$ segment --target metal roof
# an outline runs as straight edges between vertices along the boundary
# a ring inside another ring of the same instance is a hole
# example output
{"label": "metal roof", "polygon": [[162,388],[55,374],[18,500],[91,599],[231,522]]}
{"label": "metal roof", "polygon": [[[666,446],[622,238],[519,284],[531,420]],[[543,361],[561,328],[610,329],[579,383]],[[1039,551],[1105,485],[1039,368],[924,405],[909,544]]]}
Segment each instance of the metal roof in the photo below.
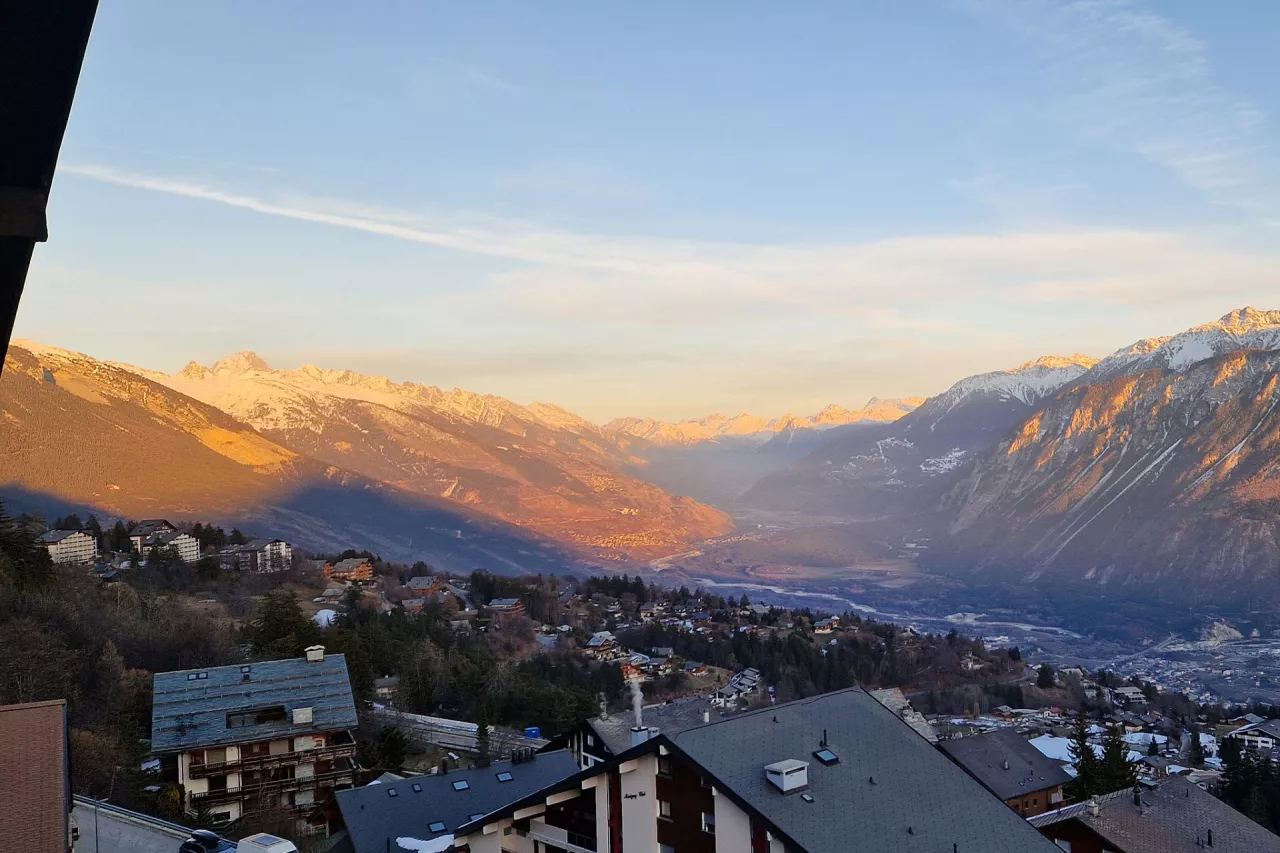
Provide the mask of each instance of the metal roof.
{"label": "metal roof", "polygon": [[[931,853],[954,850],[990,853],[1053,853],[1057,848],[864,690],[854,688],[734,716],[673,735],[669,740],[710,774],[714,785],[758,812],[806,853],[840,853],[856,848],[861,853]],[[807,797],[784,794],[767,781],[764,766],[785,759],[807,760],[822,747],[824,736],[828,746],[839,758],[838,763],[809,765]]]}
{"label": "metal roof", "polygon": [[1000,729],[989,733],[943,741],[939,747],[996,796],[1006,800],[1066,784],[1071,778],[1057,762],[1047,757],[1014,729]]}
{"label": "metal roof", "polygon": [[[572,754],[564,750],[537,754],[533,760],[516,763],[510,761],[496,762],[489,767],[455,771],[444,774],[409,777],[395,783],[380,783],[337,792],[337,801],[354,853],[379,853],[401,849],[395,839],[404,837],[423,840],[451,834],[477,814],[487,814],[577,773],[579,768]],[[438,821],[445,828],[432,832],[429,827]],[[508,782],[499,781],[498,774],[511,774]],[[457,782],[467,782],[465,790],[454,789]]]}
{"label": "metal roof", "polygon": [[60,699],[0,707],[0,759],[8,769],[0,775],[0,828],[6,847],[36,853],[61,853],[68,849],[67,816],[70,806],[66,718],[66,701]]}
{"label": "metal roof", "polygon": [[[153,684],[152,751],[157,754],[354,728],[358,721],[344,655],[334,654],[315,662],[300,658],[155,674]],[[284,706],[286,720],[234,728],[227,728],[227,713]],[[294,725],[293,709],[312,707],[312,722]]]}
{"label": "metal roof", "polygon": [[51,544],[59,542],[77,533],[82,533],[82,531],[66,530],[50,530],[40,536],[40,541],[47,544]]}
{"label": "metal roof", "polygon": [[[1280,838],[1257,824],[1222,801],[1181,777],[1170,777],[1155,789],[1140,792],[1140,805],[1135,804],[1131,792],[1117,792],[1101,799],[1098,816],[1090,815],[1087,802],[1033,819],[1034,826],[1045,827],[1073,818],[1106,839],[1108,845],[1129,853],[1202,853],[1210,849],[1217,853],[1280,853]],[[1208,833],[1212,830],[1212,847],[1207,847]]]}

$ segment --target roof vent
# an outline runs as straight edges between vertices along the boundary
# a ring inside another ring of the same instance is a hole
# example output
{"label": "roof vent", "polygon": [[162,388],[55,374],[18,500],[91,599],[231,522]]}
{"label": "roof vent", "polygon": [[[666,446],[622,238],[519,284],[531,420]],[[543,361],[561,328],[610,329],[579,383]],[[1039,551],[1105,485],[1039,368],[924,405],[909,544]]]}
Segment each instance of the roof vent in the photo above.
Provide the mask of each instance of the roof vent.
{"label": "roof vent", "polygon": [[787,759],[765,766],[766,778],[784,794],[790,794],[802,791],[807,789],[807,776],[808,762],[792,759]]}
{"label": "roof vent", "polygon": [[321,645],[313,645],[305,649],[305,654],[307,662],[320,662],[324,660],[325,654],[325,647]]}
{"label": "roof vent", "polygon": [[294,725],[310,725],[313,721],[313,707],[301,707],[296,708],[292,711]]}

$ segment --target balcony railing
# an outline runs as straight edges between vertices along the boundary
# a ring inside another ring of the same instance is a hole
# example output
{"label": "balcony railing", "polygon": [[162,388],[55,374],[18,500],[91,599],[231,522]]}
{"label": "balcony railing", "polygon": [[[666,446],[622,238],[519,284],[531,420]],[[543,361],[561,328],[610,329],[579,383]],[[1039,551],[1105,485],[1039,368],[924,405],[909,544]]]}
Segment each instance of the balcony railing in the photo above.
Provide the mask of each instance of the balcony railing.
{"label": "balcony railing", "polygon": [[565,850],[569,853],[596,853],[595,842],[593,838],[550,825],[538,820],[530,821],[528,829],[515,829],[517,835]]}
{"label": "balcony railing", "polygon": [[237,760],[211,763],[193,763],[189,765],[188,773],[191,778],[202,778],[230,773],[320,761],[353,758],[356,753],[356,745],[352,743],[345,743],[308,750],[283,753],[246,756]]}
{"label": "balcony railing", "polygon": [[289,779],[273,780],[202,792],[189,792],[191,803],[208,803],[250,799],[263,796],[270,796],[288,792],[309,789],[339,782],[355,783],[357,769],[353,766],[344,769]]}

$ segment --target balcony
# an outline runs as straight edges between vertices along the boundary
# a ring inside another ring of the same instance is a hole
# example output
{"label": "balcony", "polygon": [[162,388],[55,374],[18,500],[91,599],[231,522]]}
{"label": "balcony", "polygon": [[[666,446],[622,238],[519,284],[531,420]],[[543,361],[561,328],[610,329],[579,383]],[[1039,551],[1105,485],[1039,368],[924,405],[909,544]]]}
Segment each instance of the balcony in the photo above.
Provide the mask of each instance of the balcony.
{"label": "balcony", "polygon": [[530,821],[528,829],[515,829],[516,834],[571,853],[597,853],[594,844],[594,839],[547,824],[540,820],[535,819]]}
{"label": "balcony", "polygon": [[270,755],[260,755],[244,757],[238,760],[213,763],[190,764],[188,770],[188,775],[192,778],[204,778],[234,772],[241,772],[329,760],[352,759],[356,753],[356,745],[352,743],[344,743],[315,749]]}
{"label": "balcony", "polygon": [[203,792],[189,792],[190,804],[203,803],[217,803],[273,796],[293,791],[303,790],[343,783],[355,784],[357,769],[353,765],[344,769],[289,779],[274,780]]}

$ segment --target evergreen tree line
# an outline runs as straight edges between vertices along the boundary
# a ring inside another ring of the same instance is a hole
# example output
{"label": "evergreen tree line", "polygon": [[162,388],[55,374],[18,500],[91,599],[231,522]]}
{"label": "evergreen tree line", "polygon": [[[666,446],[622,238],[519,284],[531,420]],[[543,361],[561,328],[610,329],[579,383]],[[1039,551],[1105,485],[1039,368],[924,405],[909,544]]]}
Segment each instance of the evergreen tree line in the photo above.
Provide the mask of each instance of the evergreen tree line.
{"label": "evergreen tree line", "polygon": [[1223,781],[1218,790],[1219,796],[1235,808],[1274,833],[1280,834],[1280,774],[1268,754],[1245,749],[1234,738],[1226,738],[1221,747],[1220,756],[1224,765]]}
{"label": "evergreen tree line", "polygon": [[1086,800],[1090,797],[1133,788],[1137,781],[1137,767],[1128,760],[1129,746],[1125,740],[1123,730],[1118,725],[1108,728],[1099,757],[1089,739],[1089,722],[1085,714],[1079,714],[1076,719],[1069,750],[1073,762],[1077,770],[1077,776],[1065,786],[1064,793],[1073,800]]}

